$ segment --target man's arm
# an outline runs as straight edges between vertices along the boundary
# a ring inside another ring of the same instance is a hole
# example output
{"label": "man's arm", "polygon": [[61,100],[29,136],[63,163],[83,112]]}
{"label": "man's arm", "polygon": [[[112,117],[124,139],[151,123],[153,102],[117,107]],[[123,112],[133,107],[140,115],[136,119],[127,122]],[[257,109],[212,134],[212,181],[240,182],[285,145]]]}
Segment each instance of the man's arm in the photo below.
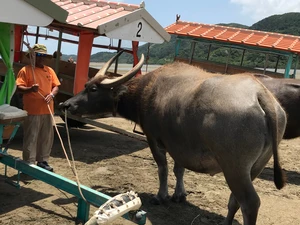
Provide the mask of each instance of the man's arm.
{"label": "man's arm", "polygon": [[59,89],[58,86],[54,86],[52,89],[52,90],[45,98],[46,102],[48,103],[52,100],[53,100],[55,96],[58,92]]}
{"label": "man's arm", "polygon": [[59,87],[58,86],[54,86],[52,89],[51,94],[53,94],[55,97],[58,92],[59,91]]}
{"label": "man's arm", "polygon": [[27,87],[23,85],[18,85],[17,88],[18,92],[22,93],[23,94],[34,92],[38,92],[39,86],[38,84],[34,84],[30,87]]}

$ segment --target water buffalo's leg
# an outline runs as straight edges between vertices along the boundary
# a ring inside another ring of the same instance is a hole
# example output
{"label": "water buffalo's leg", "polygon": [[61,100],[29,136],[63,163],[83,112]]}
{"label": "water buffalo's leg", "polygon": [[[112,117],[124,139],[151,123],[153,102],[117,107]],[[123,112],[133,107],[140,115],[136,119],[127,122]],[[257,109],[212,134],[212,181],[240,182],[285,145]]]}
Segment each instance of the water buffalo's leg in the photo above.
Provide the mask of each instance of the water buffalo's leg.
{"label": "water buffalo's leg", "polygon": [[151,198],[151,203],[155,204],[159,204],[169,199],[168,190],[168,180],[167,182],[168,176],[168,169],[165,149],[161,148],[159,148],[156,142],[157,141],[149,140],[148,138],[148,143],[155,161],[156,161],[158,167],[159,185],[159,190],[157,195],[152,199]]}
{"label": "water buffalo's leg", "polygon": [[231,225],[233,221],[234,217],[236,213],[240,207],[239,203],[237,201],[232,193],[231,194],[229,199],[228,208],[228,213],[226,218],[223,224],[224,225]]}
{"label": "water buffalo's leg", "polygon": [[[243,171],[233,170],[238,172],[234,174],[232,174],[232,170],[230,174],[224,172],[224,175],[231,190],[233,195],[235,196],[235,198],[239,204],[240,205],[243,216],[244,225],[255,225],[256,223],[257,218],[258,210],[260,206],[260,200],[253,186],[250,174],[244,173],[241,172]],[[226,221],[230,222],[230,218],[226,218],[225,222]],[[229,212],[229,216],[233,216],[230,214]],[[228,225],[231,225],[231,223],[228,223]]]}
{"label": "water buffalo's leg", "polygon": [[175,161],[173,171],[176,177],[176,183],[175,192],[172,197],[172,200],[176,202],[181,202],[186,200],[186,194],[187,196],[184,186],[183,178],[185,169],[177,163]]}

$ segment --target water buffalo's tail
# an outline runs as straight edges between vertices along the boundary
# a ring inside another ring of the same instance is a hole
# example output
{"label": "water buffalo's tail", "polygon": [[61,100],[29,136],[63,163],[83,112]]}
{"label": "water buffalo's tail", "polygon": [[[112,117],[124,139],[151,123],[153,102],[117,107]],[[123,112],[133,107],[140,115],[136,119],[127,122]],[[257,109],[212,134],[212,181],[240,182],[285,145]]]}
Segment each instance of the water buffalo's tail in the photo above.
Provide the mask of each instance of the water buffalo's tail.
{"label": "water buffalo's tail", "polygon": [[259,100],[261,106],[265,112],[266,113],[266,117],[272,133],[272,147],[274,163],[274,182],[277,189],[280,189],[284,187],[286,182],[286,177],[284,172],[281,167],[279,160],[278,150],[278,146],[281,139],[282,138],[280,134],[278,120],[279,119],[277,113],[275,106],[276,108],[276,101],[277,101],[269,91],[258,81],[263,87],[262,91],[258,95],[258,102]]}

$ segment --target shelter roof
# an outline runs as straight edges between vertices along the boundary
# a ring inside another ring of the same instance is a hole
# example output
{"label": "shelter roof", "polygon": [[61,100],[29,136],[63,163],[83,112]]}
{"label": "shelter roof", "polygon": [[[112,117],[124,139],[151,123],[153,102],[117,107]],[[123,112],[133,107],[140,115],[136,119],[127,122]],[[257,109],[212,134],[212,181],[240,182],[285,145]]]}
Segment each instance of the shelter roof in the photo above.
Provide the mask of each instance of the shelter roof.
{"label": "shelter roof", "polygon": [[[164,41],[170,41],[170,36],[150,14],[146,11],[144,1],[139,5],[120,2],[116,2],[101,0],[50,0],[54,3],[69,13],[66,23],[72,29],[81,29],[79,30],[87,29],[94,30],[97,34],[109,36],[110,32],[112,32],[112,36],[116,36],[113,32],[117,29],[119,34],[124,33],[124,30],[119,30],[120,28],[142,19],[145,23],[143,28],[147,28],[148,32],[150,30],[159,36]],[[134,38],[132,33],[128,38],[123,36],[120,38],[140,41],[144,41],[138,38]],[[129,35],[130,31],[129,32],[130,27],[126,27],[127,32],[127,36]],[[137,28],[136,23],[133,28]],[[145,42],[150,42],[149,40],[145,40]],[[150,35],[144,35],[145,37]]]}
{"label": "shelter roof", "polygon": [[1,0],[0,15],[0,22],[4,22],[16,24],[28,25],[45,26],[49,24],[54,20],[64,23],[66,19],[68,14],[68,13],[49,0],[42,0],[44,1],[36,0]]}
{"label": "shelter roof", "polygon": [[218,41],[225,42],[233,44],[241,44],[246,45],[277,50],[281,50],[298,54],[300,53],[300,37],[291,35],[277,33],[246,29],[230,27],[223,26],[217,25],[212,25],[200,23],[188,22],[179,20],[164,29],[170,34],[171,34],[193,38],[197,38]]}

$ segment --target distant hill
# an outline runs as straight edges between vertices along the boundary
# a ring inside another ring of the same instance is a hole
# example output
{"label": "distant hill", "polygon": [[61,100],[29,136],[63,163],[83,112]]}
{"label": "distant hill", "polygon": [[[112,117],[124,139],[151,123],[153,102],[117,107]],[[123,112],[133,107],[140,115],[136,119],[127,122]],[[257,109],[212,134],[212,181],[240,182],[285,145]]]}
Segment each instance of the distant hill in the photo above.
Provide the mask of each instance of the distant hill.
{"label": "distant hill", "polygon": [[244,25],[236,23],[227,23],[229,24],[223,23],[218,23],[220,24],[216,24],[218,25],[230,27],[234,27],[239,28],[249,29],[249,26]]}
{"label": "distant hill", "polygon": [[300,36],[300,25],[299,27],[300,21],[300,13],[292,12],[294,13],[288,13],[280,15],[274,15],[266,18],[254,24],[249,28],[251,29],[264,31],[271,32],[275,32],[285,34],[289,34],[293,35]]}
{"label": "distant hill", "polygon": [[[249,29],[295,35],[300,36],[300,13],[288,13],[280,15],[274,15],[261,20],[249,27],[245,25],[234,23],[227,24],[223,23],[217,24],[218,25]],[[162,44],[150,44],[149,49],[149,57],[148,64],[164,64],[173,61],[175,52],[175,44],[176,38],[172,35],[170,42],[166,42]],[[245,65],[252,67],[261,67],[260,63],[264,60],[265,54],[251,54],[245,61]],[[226,48],[217,47],[211,50],[212,60],[220,62],[225,62],[227,54]],[[93,62],[106,62],[115,54],[108,52],[100,52],[92,55],[90,61]],[[208,50],[206,45],[198,44],[195,51],[197,54],[196,59],[203,59],[206,57]],[[188,57],[190,53],[190,43],[187,41],[181,41],[180,54],[184,57]],[[241,52],[233,50],[230,62],[238,65],[239,63]],[[123,54],[119,59],[119,63],[132,63],[132,56],[129,54]],[[148,44],[139,46],[138,54],[148,55]],[[269,60],[271,65],[275,63],[276,59],[271,57]],[[285,65],[285,62],[281,62],[278,67]],[[67,60],[70,57],[64,54],[64,56]],[[72,55],[72,56],[76,61],[76,56]]]}

